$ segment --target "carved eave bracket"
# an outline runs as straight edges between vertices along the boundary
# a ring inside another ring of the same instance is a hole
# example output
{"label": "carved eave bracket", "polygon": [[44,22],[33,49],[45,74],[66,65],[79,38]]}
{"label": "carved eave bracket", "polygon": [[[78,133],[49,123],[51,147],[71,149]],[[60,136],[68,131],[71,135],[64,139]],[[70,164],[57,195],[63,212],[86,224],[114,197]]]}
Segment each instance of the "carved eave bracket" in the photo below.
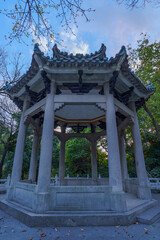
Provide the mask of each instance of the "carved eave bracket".
{"label": "carved eave bracket", "polygon": [[17,97],[14,97],[13,101],[22,112],[23,106],[23,101]]}
{"label": "carved eave bracket", "polygon": [[50,89],[51,81],[47,76],[47,73],[43,70],[42,72],[41,70],[41,74],[44,84],[46,93],[49,94],[50,93]]}
{"label": "carved eave bracket", "polygon": [[72,93],[82,94],[83,93],[89,93],[90,90],[98,85],[98,83],[83,83],[82,80],[83,70],[78,70],[79,80],[78,78],[78,83],[63,83],[63,87],[64,86],[70,89]]}
{"label": "carved eave bracket", "polygon": [[110,80],[109,83],[109,93],[112,94],[114,92],[115,86],[119,73],[118,71],[114,71],[113,74],[113,75]]}

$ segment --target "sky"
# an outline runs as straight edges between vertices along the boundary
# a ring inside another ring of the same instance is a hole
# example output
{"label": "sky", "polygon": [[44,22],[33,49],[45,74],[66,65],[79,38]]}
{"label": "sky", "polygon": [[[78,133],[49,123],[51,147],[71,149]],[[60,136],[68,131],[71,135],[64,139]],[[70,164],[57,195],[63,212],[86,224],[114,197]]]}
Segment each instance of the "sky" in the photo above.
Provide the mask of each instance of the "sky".
{"label": "sky", "polygon": [[[63,39],[63,46],[59,46],[60,49],[71,53],[85,53],[83,54],[94,52],[100,49],[102,42],[106,45],[107,49],[106,53],[108,57],[114,56],[120,50],[121,46],[131,44],[132,47],[136,47],[137,40],[141,38],[140,33],[147,33],[150,37],[151,42],[160,40],[160,8],[155,7],[148,4],[145,8],[138,8],[131,10],[127,9],[125,5],[118,5],[115,0],[84,0],[83,6],[87,8],[90,7],[96,11],[88,14],[90,22],[86,22],[85,18],[79,17],[77,20],[78,28],[76,28],[74,24],[71,24],[71,28],[75,35],[70,32],[66,32],[64,28],[61,25],[59,20],[55,16],[51,15],[49,16],[49,20],[56,32],[60,34],[61,39]],[[0,47],[4,47],[10,56],[13,55],[17,52],[21,52],[21,55],[26,62],[26,66],[30,64],[34,46],[30,38],[26,41],[27,45],[23,43],[19,43],[15,41],[8,45],[8,42],[4,39],[4,35],[8,33],[11,29],[11,21],[0,13]],[[51,45],[49,49],[49,53],[47,39],[42,38],[42,44],[41,48],[46,55],[51,53]],[[4,8],[8,2],[11,6],[11,0],[1,1],[0,8]],[[13,5],[15,1],[12,1]]]}

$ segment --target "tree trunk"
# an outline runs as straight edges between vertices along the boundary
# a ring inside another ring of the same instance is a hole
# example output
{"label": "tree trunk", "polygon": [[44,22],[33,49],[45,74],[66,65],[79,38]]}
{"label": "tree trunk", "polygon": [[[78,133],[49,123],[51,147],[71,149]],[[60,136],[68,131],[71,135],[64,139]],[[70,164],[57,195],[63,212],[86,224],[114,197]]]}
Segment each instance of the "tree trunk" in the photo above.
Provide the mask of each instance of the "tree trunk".
{"label": "tree trunk", "polygon": [[160,135],[157,124],[154,118],[154,117],[151,112],[148,108],[144,102],[143,107],[144,109],[147,113],[151,119],[153,123],[154,127],[156,131],[156,134],[159,140],[160,140]]}
{"label": "tree trunk", "polygon": [[8,151],[8,144],[7,144],[4,149],[2,157],[0,164],[0,180],[2,177],[2,170],[4,163],[6,155]]}
{"label": "tree trunk", "polygon": [[124,135],[125,145],[126,143],[126,148],[128,151],[131,157],[133,157],[134,160],[135,158],[135,157],[134,153],[129,145],[127,141],[126,135]]}

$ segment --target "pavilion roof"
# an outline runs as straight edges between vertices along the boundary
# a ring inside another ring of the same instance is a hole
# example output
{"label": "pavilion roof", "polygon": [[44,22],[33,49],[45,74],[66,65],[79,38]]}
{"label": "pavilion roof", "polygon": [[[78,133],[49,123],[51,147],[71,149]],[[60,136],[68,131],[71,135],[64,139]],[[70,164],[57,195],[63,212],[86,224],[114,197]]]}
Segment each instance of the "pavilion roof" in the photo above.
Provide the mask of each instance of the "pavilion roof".
{"label": "pavilion roof", "polygon": [[[35,44],[34,49],[34,53],[32,59],[31,65],[29,69],[18,81],[15,85],[11,86],[7,89],[7,92],[12,95],[20,91],[20,89],[24,87],[39,71],[39,67],[37,63],[34,58],[36,54],[40,59],[43,64],[56,69],[64,69],[69,68],[73,69],[77,68],[99,69],[107,69],[121,62],[121,63],[120,70],[127,79],[142,92],[148,95],[150,95],[156,90],[152,87],[148,86],[146,87],[138,77],[134,73],[129,67],[126,50],[127,49],[123,46],[117,54],[109,59],[106,56],[106,45],[102,44],[100,49],[94,53],[84,55],[82,54],[77,54],[75,55],[60,51],[55,43],[53,50],[53,57],[45,56],[43,52],[40,49],[38,44]],[[120,61],[123,55],[123,62]]]}

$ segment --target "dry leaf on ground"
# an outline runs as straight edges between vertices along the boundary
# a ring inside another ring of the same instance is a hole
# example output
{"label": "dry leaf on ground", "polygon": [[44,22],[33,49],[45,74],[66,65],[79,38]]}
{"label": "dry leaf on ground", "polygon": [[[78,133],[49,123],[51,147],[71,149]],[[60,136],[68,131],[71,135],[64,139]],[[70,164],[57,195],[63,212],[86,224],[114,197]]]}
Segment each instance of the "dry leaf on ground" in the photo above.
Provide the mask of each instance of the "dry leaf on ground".
{"label": "dry leaf on ground", "polygon": [[46,234],[43,233],[39,236],[42,237],[46,237]]}

